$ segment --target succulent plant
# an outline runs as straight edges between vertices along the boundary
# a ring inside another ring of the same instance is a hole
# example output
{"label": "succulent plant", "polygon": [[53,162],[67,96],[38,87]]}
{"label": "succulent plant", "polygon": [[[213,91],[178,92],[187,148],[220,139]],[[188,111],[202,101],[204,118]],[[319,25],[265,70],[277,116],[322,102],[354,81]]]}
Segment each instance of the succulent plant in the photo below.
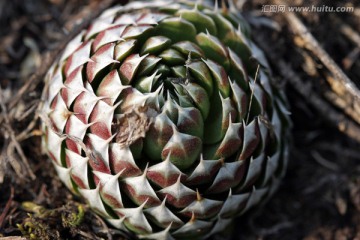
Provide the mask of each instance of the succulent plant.
{"label": "succulent plant", "polygon": [[274,192],[286,168],[289,121],[285,98],[270,80],[270,71],[263,54],[249,38],[249,27],[241,15],[226,8],[212,8],[189,1],[149,1],[137,2],[107,10],[68,44],[66,49],[47,74],[46,81],[48,89],[44,106],[44,131],[43,144],[61,179],[69,189],[85,198],[91,207],[115,227],[143,238],[177,239],[202,238],[223,230],[235,217],[262,203]]}

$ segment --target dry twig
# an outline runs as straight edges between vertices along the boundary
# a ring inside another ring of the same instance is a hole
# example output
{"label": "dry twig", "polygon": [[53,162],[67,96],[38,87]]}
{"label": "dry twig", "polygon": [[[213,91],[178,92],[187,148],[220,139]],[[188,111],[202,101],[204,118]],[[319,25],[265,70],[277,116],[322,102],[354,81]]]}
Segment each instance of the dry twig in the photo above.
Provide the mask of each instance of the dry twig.
{"label": "dry twig", "polygon": [[358,59],[360,58],[360,47],[356,47],[344,58],[342,62],[345,69],[348,70],[352,67],[357,60]]}
{"label": "dry twig", "polygon": [[340,109],[342,109],[345,114],[353,119],[356,123],[360,124],[360,105],[358,104],[353,104],[353,106],[351,106],[352,100],[351,102],[351,97],[350,97],[345,93],[344,92],[344,87],[329,74],[325,73],[325,79],[326,79],[328,83],[330,83],[332,91],[326,91],[325,90],[324,95],[332,104]]}
{"label": "dry twig", "polygon": [[316,108],[320,114],[327,117],[328,121],[332,122],[340,131],[359,142],[360,142],[360,126],[359,126],[342,114],[336,111],[329,103],[324,100],[313,91],[311,89],[312,87],[310,82],[306,82],[302,81],[298,75],[294,71],[290,65],[283,60],[278,58],[271,49],[273,49],[260,39],[259,35],[254,35],[255,38],[272,62],[277,62],[276,66],[281,75],[286,78],[293,88],[296,89],[299,94]]}
{"label": "dry twig", "polygon": [[[305,26],[294,13],[290,12],[286,12],[284,15],[289,24],[289,29],[291,29],[297,36],[301,37],[302,41],[302,47],[304,47],[314,54],[334,76],[337,80],[341,82],[345,87],[347,92],[352,95],[355,101],[360,102],[360,92],[354,84],[333,60],[325,51]],[[284,2],[280,0],[275,1],[284,4]],[[298,43],[300,46],[300,41]]]}
{"label": "dry twig", "polygon": [[[331,89],[327,90],[323,90],[323,96],[331,103],[335,106],[343,111],[343,112],[357,123],[360,124],[360,105],[353,102],[351,96],[347,95],[343,84],[335,79],[332,75],[327,72],[322,73],[322,74],[329,84]],[[303,67],[303,69],[309,76],[319,78],[321,69],[317,69],[317,64],[313,58],[306,52],[303,52],[302,55],[304,56],[305,64]]]}
{"label": "dry twig", "polygon": [[[17,140],[16,141],[16,137],[15,132],[11,126],[11,121],[8,115],[8,111],[3,99],[3,95],[0,87],[0,103],[2,111],[2,114],[5,122],[4,126],[6,134],[10,136],[11,141],[9,145],[8,145],[8,157],[12,156],[13,152],[14,151],[9,151],[9,149],[11,149],[15,148],[18,154],[19,155],[24,166],[21,166],[21,171],[20,169],[16,170],[16,172],[27,173],[30,177],[31,179],[35,179],[36,177],[34,173],[33,173],[26,157],[21,146]],[[1,158],[6,159],[4,156]],[[19,175],[23,177],[23,174]]]}
{"label": "dry twig", "polygon": [[344,68],[346,69],[350,69],[357,59],[359,59],[360,53],[360,34],[354,30],[351,26],[346,23],[341,19],[335,15],[330,15],[331,18],[338,27],[339,31],[347,38],[352,42],[354,43],[356,47],[351,51],[343,61]]}
{"label": "dry twig", "polygon": [[356,45],[356,46],[360,48],[360,34],[355,31],[352,27],[344,22],[340,18],[335,15],[331,15],[331,19],[338,25],[339,29],[339,31]]}
{"label": "dry twig", "polygon": [[14,197],[14,189],[11,185],[10,195],[8,200],[3,210],[3,211],[0,216],[0,230],[3,227],[4,221],[10,209],[10,207]]}
{"label": "dry twig", "polygon": [[[339,107],[360,125],[360,91],[328,54],[320,45],[318,42],[298,17],[293,12],[285,12],[284,16],[289,25],[289,29],[295,34],[294,42],[298,47],[308,49],[314,56],[320,60],[323,65],[327,68],[332,75],[332,77],[327,77],[330,86],[339,98],[346,102],[346,104],[333,104]],[[343,25],[343,29],[342,32],[346,33],[349,38],[358,43],[359,40],[349,26]],[[282,0],[274,0],[275,3],[284,5],[287,3]]]}

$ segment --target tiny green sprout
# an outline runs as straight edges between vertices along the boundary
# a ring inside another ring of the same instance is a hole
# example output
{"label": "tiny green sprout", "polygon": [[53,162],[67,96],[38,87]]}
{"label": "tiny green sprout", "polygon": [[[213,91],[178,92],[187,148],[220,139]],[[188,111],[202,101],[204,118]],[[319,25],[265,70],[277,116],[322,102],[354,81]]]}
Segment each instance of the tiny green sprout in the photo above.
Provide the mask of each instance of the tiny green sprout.
{"label": "tiny green sprout", "polygon": [[64,213],[62,215],[62,222],[65,228],[66,227],[74,227],[79,226],[82,222],[84,218],[85,213],[84,209],[82,205],[78,205],[78,212],[73,212],[69,215]]}

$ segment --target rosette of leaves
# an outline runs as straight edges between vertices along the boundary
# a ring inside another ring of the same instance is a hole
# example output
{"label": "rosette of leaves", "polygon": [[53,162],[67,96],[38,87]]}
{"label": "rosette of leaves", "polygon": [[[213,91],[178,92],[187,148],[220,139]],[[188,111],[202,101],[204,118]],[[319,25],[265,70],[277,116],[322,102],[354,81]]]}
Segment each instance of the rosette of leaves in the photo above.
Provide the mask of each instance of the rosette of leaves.
{"label": "rosette of leaves", "polygon": [[67,48],[45,77],[48,85],[44,110],[44,146],[62,181],[74,192],[85,198],[91,207],[115,227],[144,238],[177,239],[202,238],[223,230],[235,217],[260,204],[275,190],[286,166],[289,122],[284,95],[271,83],[268,65],[262,53],[249,38],[249,27],[242,17],[225,8],[213,8],[187,1],[149,1],[137,2],[107,10],[68,44]]}

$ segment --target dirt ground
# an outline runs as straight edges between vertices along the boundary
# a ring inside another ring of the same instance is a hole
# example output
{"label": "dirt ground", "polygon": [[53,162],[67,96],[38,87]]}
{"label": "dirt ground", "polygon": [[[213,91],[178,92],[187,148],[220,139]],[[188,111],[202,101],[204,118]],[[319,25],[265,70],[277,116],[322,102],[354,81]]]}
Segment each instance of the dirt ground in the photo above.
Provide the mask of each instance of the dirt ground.
{"label": "dirt ground", "polygon": [[[56,0],[2,0],[0,4],[0,55],[1,119],[5,124],[0,123],[0,165],[5,171],[0,170],[0,237],[18,236],[10,239],[32,238],[45,239],[128,239],[119,231],[108,227],[103,220],[92,213],[81,199],[71,194],[59,180],[49,160],[40,153],[40,120],[33,121],[42,92],[41,72],[49,59],[54,58],[54,54],[47,54],[48,51],[56,52],[67,38],[76,30],[76,26],[82,19],[85,21],[105,7],[116,2],[124,3],[126,1]],[[310,85],[309,96],[315,95],[330,103],[332,101],[326,98],[329,87],[325,79],[328,73],[319,60],[296,45],[293,32],[280,13],[261,12],[263,5],[271,5],[274,1],[257,0],[245,3],[244,8],[248,19],[253,19],[253,34],[260,46],[269,47],[266,52],[270,54],[275,80],[284,87],[290,102],[293,122],[293,138],[288,171],[277,193],[263,208],[237,219],[230,239],[282,239],[331,240],[360,239],[360,144],[341,131],[336,123],[330,119],[326,111],[320,111],[319,107],[293,85],[293,79],[287,79],[277,60],[285,62],[302,82],[304,86]],[[360,46],[343,33],[336,18],[359,34],[360,30],[360,2],[356,0],[341,1],[297,0],[285,2],[300,6],[352,6],[355,10],[347,13],[303,12],[296,14],[332,58],[355,84],[360,88]],[[343,114],[339,107],[331,107],[335,114]],[[14,136],[20,145],[10,144]],[[26,92],[21,93],[27,83]],[[223,239],[220,235],[215,239]]]}

